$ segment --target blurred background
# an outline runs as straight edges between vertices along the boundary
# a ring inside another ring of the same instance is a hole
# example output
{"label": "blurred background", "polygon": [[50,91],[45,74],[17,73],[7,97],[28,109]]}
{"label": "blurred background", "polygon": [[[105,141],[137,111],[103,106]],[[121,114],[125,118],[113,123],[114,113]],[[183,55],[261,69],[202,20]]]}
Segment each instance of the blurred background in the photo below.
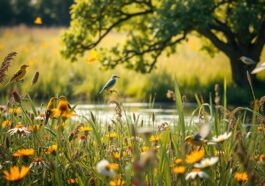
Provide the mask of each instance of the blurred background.
{"label": "blurred background", "polygon": [[[157,68],[150,73],[146,74],[142,74],[126,69],[122,66],[119,66],[114,69],[106,71],[96,59],[90,59],[95,55],[92,51],[88,52],[76,62],[72,63],[61,56],[60,51],[63,46],[60,39],[63,31],[67,28],[70,23],[70,19],[69,10],[74,1],[70,0],[58,0],[54,1],[48,0],[0,0],[0,53],[1,61],[10,51],[15,51],[18,53],[14,60],[8,73],[9,77],[16,72],[21,64],[29,64],[28,73],[22,86],[18,87],[22,94],[29,92],[34,99],[41,101],[46,100],[50,97],[56,95],[66,95],[69,99],[78,100],[87,103],[95,102],[97,93],[104,84],[114,73],[121,77],[115,87],[119,94],[125,101],[132,102],[140,101],[144,102],[148,102],[151,97],[160,102],[172,101],[166,95],[168,90],[174,90],[175,83],[177,82],[181,88],[182,94],[186,96],[187,101],[194,101],[194,95],[198,94],[208,101],[210,95],[214,95],[214,84],[220,83],[220,91],[222,91],[224,79],[226,79],[228,86],[227,97],[230,104],[249,104],[252,99],[250,87],[247,85],[243,87],[239,87],[233,84],[231,80],[231,71],[228,58],[223,53],[219,52],[212,56],[203,50],[202,39],[197,36],[196,33],[189,35],[187,42],[177,46],[176,54],[170,56],[162,55],[158,61]],[[105,39],[101,45],[109,48],[118,42],[122,43],[126,37],[122,34],[113,32]],[[6,87],[0,86],[0,97],[3,98],[9,97],[11,91],[14,87],[10,86]],[[33,76],[36,71],[40,72],[40,77],[38,83],[31,87],[31,83]],[[256,96],[261,96],[265,93],[264,86],[260,86],[255,89]],[[265,73],[263,72],[258,74],[258,80],[265,81]],[[261,57],[261,61],[265,61],[265,51],[264,48]],[[36,24],[36,18],[41,18],[41,24]]]}

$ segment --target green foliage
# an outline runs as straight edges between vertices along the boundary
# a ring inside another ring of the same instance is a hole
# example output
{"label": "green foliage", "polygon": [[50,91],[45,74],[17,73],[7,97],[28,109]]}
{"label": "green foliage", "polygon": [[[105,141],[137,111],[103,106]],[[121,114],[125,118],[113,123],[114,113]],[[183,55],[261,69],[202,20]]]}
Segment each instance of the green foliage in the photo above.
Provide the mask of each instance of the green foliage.
{"label": "green foliage", "polygon": [[[179,0],[151,1],[147,0],[135,1],[131,0],[121,1],[97,0],[99,1],[87,0],[76,1],[71,10],[71,26],[64,34],[62,38],[64,45],[62,53],[65,57],[75,61],[79,55],[84,55],[85,51],[98,47],[102,54],[100,61],[107,68],[113,69],[117,64],[123,64],[128,68],[144,73],[153,71],[160,55],[165,51],[170,55],[176,51],[176,44],[186,39],[186,35],[194,31],[209,40],[205,44],[204,49],[212,55],[215,50],[212,46],[213,45],[219,50],[225,53],[230,59],[231,63],[239,63],[238,58],[245,55],[259,61],[260,55],[265,42],[265,19],[264,14],[265,8],[265,4],[263,0],[251,1],[246,0],[238,1],[204,0]],[[99,45],[110,32],[118,32],[127,34],[126,41],[123,45],[119,44],[111,47],[103,47]],[[233,76],[233,80],[237,83],[242,85],[245,79],[241,74]],[[245,64],[238,65],[232,65],[233,71]],[[242,68],[240,73],[244,74]]]}

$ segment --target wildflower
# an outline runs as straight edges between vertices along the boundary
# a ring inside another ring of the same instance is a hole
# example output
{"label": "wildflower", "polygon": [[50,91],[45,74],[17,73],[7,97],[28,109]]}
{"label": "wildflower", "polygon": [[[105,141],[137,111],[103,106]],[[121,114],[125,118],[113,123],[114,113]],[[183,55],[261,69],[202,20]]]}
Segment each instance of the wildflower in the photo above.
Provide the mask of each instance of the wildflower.
{"label": "wildflower", "polygon": [[2,128],[4,128],[9,125],[11,124],[10,120],[6,120],[2,122]]}
{"label": "wildflower", "polygon": [[78,183],[78,179],[76,178],[71,178],[67,180],[67,183],[70,184],[74,184]]}
{"label": "wildflower", "polygon": [[37,132],[39,130],[40,126],[38,125],[30,125],[32,126],[28,126],[28,130],[32,132]]}
{"label": "wildflower", "polygon": [[174,174],[178,174],[178,175],[182,174],[186,171],[186,167],[184,166],[177,166],[173,168],[172,167],[172,171]]}
{"label": "wildflower", "polygon": [[119,164],[115,163],[109,163],[107,166],[108,169],[117,170],[119,169]]}
{"label": "wildflower", "polygon": [[162,138],[158,135],[151,135],[151,137],[149,139],[150,142],[152,142],[156,143]]}
{"label": "wildflower", "polygon": [[12,166],[14,167],[11,167],[9,171],[5,170],[4,172],[3,170],[4,176],[4,178],[9,181],[18,181],[24,178],[28,173],[30,169],[29,167],[23,166],[22,167],[19,171],[19,168],[16,166]]}
{"label": "wildflower", "polygon": [[19,108],[9,108],[8,112],[11,114],[17,115],[21,113],[21,109]]}
{"label": "wildflower", "polygon": [[244,182],[248,181],[248,174],[245,172],[237,172],[236,174],[235,172],[234,178],[239,182]]}
{"label": "wildflower", "polygon": [[33,161],[30,165],[30,169],[32,167],[37,169],[41,169],[45,167],[49,167],[48,166],[45,162],[46,161],[43,161],[41,157],[34,157]]}
{"label": "wildflower", "polygon": [[74,112],[72,112],[71,108],[66,98],[67,97],[61,96],[59,98],[59,102],[57,107],[56,109],[52,109],[53,113],[56,118],[60,116],[63,118],[69,118],[76,115]]}
{"label": "wildflower", "polygon": [[17,124],[15,127],[7,131],[10,135],[12,135],[16,133],[20,134],[21,135],[29,135],[31,133],[26,127],[25,128],[23,124]]}
{"label": "wildflower", "polygon": [[97,51],[93,50],[90,52],[88,59],[87,60],[88,64],[89,63],[93,62],[97,60],[98,55]]}
{"label": "wildflower", "polygon": [[219,158],[217,157],[214,157],[210,158],[206,158],[200,161],[202,162],[194,164],[194,167],[199,168],[205,168],[213,165],[217,163]]}
{"label": "wildflower", "polygon": [[81,127],[80,126],[79,131],[84,132],[86,133],[91,131],[93,129],[89,127]]}
{"label": "wildflower", "polygon": [[114,179],[110,181],[109,185],[112,186],[120,186],[124,185],[124,181],[121,179]]}
{"label": "wildflower", "polygon": [[203,158],[205,154],[204,150],[196,150],[190,153],[190,154],[186,156],[186,163],[195,163],[199,161]]}
{"label": "wildflower", "polygon": [[49,146],[46,153],[51,154],[55,154],[57,150],[57,145],[54,144],[54,145]]}
{"label": "wildflower", "polygon": [[179,164],[183,162],[184,161],[180,158],[176,159],[174,162],[177,164]]}
{"label": "wildflower", "polygon": [[41,114],[33,119],[37,120],[35,121],[44,121],[45,117],[45,115]]}
{"label": "wildflower", "polygon": [[82,134],[81,136],[80,134],[80,140],[82,141],[86,139],[87,137],[87,136]]}
{"label": "wildflower", "polygon": [[116,159],[120,159],[120,153],[118,152],[114,152],[112,155],[113,158]]}
{"label": "wildflower", "polygon": [[31,148],[29,149],[22,149],[18,150],[15,152],[13,154],[14,157],[21,157],[30,156],[34,154],[35,150]]}
{"label": "wildflower", "polygon": [[265,154],[259,154],[261,155],[256,155],[255,158],[257,161],[261,162],[265,161]]}
{"label": "wildflower", "polygon": [[116,137],[118,136],[116,132],[111,132],[113,133],[106,134],[106,137],[110,139],[118,138]]}
{"label": "wildflower", "polygon": [[102,159],[104,160],[101,160],[101,161],[97,163],[96,168],[97,172],[102,175],[109,176],[110,176],[110,177],[115,175],[115,173],[113,169],[111,169],[108,167],[110,163],[106,160]]}
{"label": "wildflower", "polygon": [[149,147],[147,146],[143,146],[141,149],[142,152],[145,152],[149,150]]}
{"label": "wildflower", "polygon": [[34,21],[34,22],[36,25],[40,25],[44,22],[42,22],[42,18],[40,17],[36,17]]}
{"label": "wildflower", "polygon": [[229,139],[232,134],[232,132],[227,133],[226,131],[224,134],[218,136],[214,136],[212,140],[213,142],[217,143],[221,143],[228,139],[228,137]]}
{"label": "wildflower", "polygon": [[185,179],[187,180],[191,179],[195,179],[196,177],[203,178],[208,178],[209,177],[208,174],[207,174],[199,169],[198,168],[194,168],[193,170],[192,168],[192,171],[186,175]]}

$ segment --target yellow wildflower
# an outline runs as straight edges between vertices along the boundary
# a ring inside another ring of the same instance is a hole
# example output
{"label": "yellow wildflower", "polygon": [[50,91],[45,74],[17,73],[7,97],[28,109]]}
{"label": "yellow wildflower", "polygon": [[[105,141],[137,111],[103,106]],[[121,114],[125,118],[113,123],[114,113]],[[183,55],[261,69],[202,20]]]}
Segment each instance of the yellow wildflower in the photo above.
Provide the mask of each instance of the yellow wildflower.
{"label": "yellow wildflower", "polygon": [[176,159],[174,162],[177,164],[179,164],[183,162],[184,161],[180,158]]}
{"label": "yellow wildflower", "polygon": [[234,178],[239,182],[244,182],[248,181],[248,174],[245,172],[237,172],[236,174],[235,172]]}
{"label": "yellow wildflower", "polygon": [[30,169],[29,167],[21,166],[23,167],[19,170],[20,169],[16,166],[12,166],[14,167],[11,167],[9,171],[3,171],[4,174],[4,178],[9,181],[17,181],[23,179],[28,173]]}
{"label": "yellow wildflower", "polygon": [[11,114],[15,114],[16,115],[21,113],[21,109],[19,108],[9,108],[8,112]]}
{"label": "yellow wildflower", "polygon": [[115,163],[109,163],[107,166],[108,169],[117,170],[119,169],[119,164]]}
{"label": "yellow wildflower", "polygon": [[33,155],[35,151],[35,150],[31,148],[29,149],[21,149],[14,152],[13,155],[14,157],[18,157],[29,156]]}
{"label": "yellow wildflower", "polygon": [[4,128],[9,125],[11,124],[10,120],[6,120],[2,122],[2,128]]}
{"label": "yellow wildflower", "polygon": [[49,146],[46,153],[51,154],[55,154],[57,149],[57,145],[54,144],[54,145]]}
{"label": "yellow wildflower", "polygon": [[89,132],[93,129],[92,128],[88,127],[81,127],[80,126],[79,131],[84,132]]}
{"label": "yellow wildflower", "polygon": [[152,142],[156,143],[161,139],[159,135],[151,135],[149,139],[150,142]]}
{"label": "yellow wildflower", "polygon": [[124,181],[121,179],[113,179],[115,180],[111,180],[109,185],[112,186],[120,186],[124,185]]}
{"label": "yellow wildflower", "polygon": [[43,23],[42,20],[42,18],[40,17],[36,17],[34,21],[35,24],[40,25]]}
{"label": "yellow wildflower", "polygon": [[89,63],[93,62],[97,60],[98,55],[97,51],[93,50],[90,52],[88,59],[87,60],[88,64]]}
{"label": "yellow wildflower", "polygon": [[113,133],[106,134],[106,137],[110,139],[118,138],[116,137],[118,136],[116,132],[111,132]]}
{"label": "yellow wildflower", "polygon": [[196,150],[190,153],[190,154],[186,156],[186,163],[195,163],[199,161],[203,158],[205,154],[204,150]]}
{"label": "yellow wildflower", "polygon": [[173,168],[172,171],[174,174],[182,174],[186,171],[186,167],[184,166],[177,166]]}

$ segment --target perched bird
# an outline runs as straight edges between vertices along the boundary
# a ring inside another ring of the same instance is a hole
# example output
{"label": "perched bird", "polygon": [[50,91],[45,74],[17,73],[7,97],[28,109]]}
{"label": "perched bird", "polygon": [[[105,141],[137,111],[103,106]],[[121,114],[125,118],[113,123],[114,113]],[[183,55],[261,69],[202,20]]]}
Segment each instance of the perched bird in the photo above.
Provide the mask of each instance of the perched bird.
{"label": "perched bird", "polygon": [[242,60],[240,61],[247,65],[253,65],[257,63],[257,62],[250,58],[245,56],[242,56],[238,59]]}
{"label": "perched bird", "polygon": [[59,102],[56,109],[53,109],[54,116],[57,117],[62,116],[64,118],[68,118],[75,115],[75,114],[76,113],[72,112],[71,108],[72,109],[65,96],[60,96],[59,98]]}
{"label": "perched bird", "polygon": [[23,65],[20,67],[20,71],[19,69],[10,80],[9,83],[11,83],[16,82],[20,80],[25,76],[26,72],[26,68],[30,66],[26,65]]}
{"label": "perched bird", "polygon": [[98,95],[102,93],[104,90],[108,90],[114,86],[116,82],[117,78],[120,78],[118,76],[114,75],[112,75],[111,79],[105,84],[98,94]]}
{"label": "perched bird", "polygon": [[208,141],[204,139],[209,135],[209,134],[211,130],[211,125],[212,125],[211,121],[209,122],[207,122],[202,125],[199,132],[193,136],[188,136],[185,138],[185,142],[187,142],[191,144],[192,145],[197,146],[201,146],[207,142]]}
{"label": "perched bird", "polygon": [[48,123],[49,117],[50,119],[53,115],[53,109],[57,108],[56,107],[57,98],[53,97],[51,97],[48,103],[45,113],[45,120],[44,124],[46,125]]}
{"label": "perched bird", "polygon": [[265,70],[265,62],[263,62],[263,63],[255,68],[251,73],[251,74],[255,74],[261,71]]}

